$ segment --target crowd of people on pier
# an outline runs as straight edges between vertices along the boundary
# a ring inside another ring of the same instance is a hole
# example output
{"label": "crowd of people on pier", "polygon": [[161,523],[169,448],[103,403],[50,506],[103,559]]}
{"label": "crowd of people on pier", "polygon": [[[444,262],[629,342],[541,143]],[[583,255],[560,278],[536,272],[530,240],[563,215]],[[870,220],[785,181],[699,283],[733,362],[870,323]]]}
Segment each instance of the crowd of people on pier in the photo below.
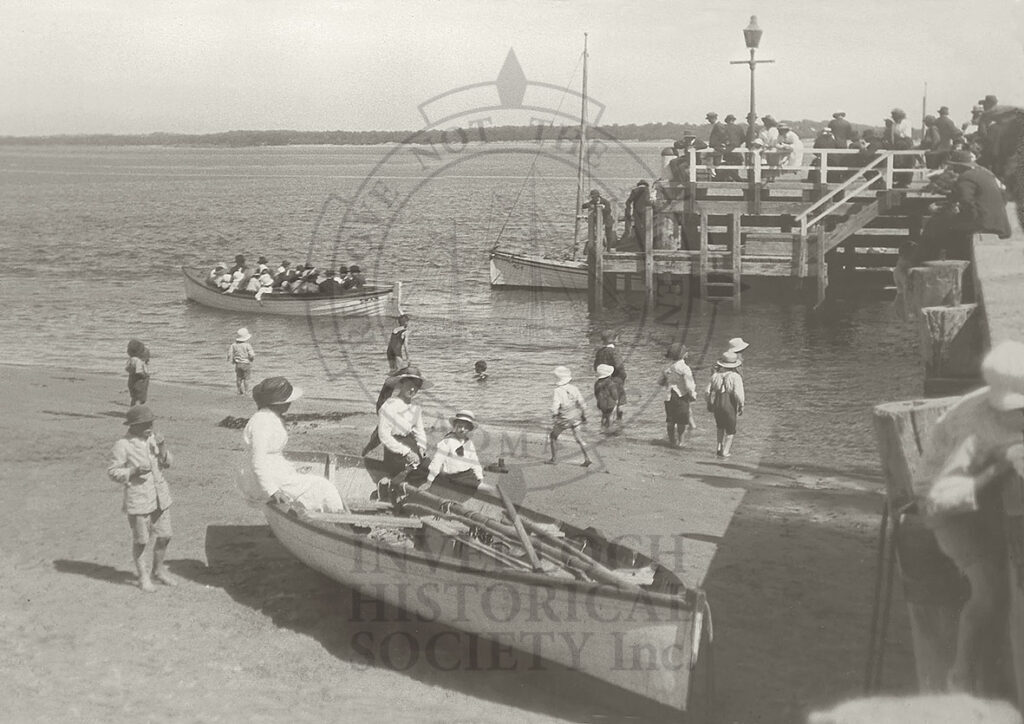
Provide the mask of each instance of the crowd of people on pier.
{"label": "crowd of people on pier", "polygon": [[244,293],[254,295],[258,302],[266,294],[315,295],[337,296],[346,292],[362,290],[366,285],[366,278],[358,265],[341,266],[337,269],[320,269],[309,263],[293,265],[286,259],[275,269],[271,269],[267,257],[261,255],[254,267],[247,266],[244,255],[236,255],[233,266],[218,262],[209,272],[206,279],[207,285],[226,294]]}

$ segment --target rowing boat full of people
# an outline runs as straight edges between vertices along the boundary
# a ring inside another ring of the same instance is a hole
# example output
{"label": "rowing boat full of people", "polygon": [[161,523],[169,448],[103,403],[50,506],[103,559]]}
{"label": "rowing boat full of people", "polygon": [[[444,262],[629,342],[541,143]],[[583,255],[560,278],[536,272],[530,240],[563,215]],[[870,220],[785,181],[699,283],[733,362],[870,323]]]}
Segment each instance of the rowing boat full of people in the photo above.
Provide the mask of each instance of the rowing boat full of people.
{"label": "rowing boat full of people", "polygon": [[182,267],[186,298],[208,307],[234,312],[294,316],[321,316],[354,317],[378,316],[393,313],[392,302],[396,302],[396,286],[369,284],[358,290],[344,292],[336,295],[275,293],[265,294],[258,301],[252,292],[240,291],[225,293],[207,283],[208,270],[192,267]]}
{"label": "rowing boat full of people", "polygon": [[[432,621],[523,651],[536,662],[554,662],[568,676],[585,675],[669,707],[688,712],[710,692],[710,612],[703,590],[686,586],[672,571],[634,550],[607,539],[591,527],[584,530],[550,516],[516,505],[500,479],[514,476],[497,474],[499,497],[444,486],[437,481],[427,490],[385,478],[378,460],[309,452],[285,455],[301,471],[325,475],[337,486],[347,507],[346,513],[313,513],[271,501],[264,510],[271,529],[282,545],[305,564],[350,588],[368,610],[364,597],[400,608],[397,621]],[[352,630],[365,650],[371,633]]]}

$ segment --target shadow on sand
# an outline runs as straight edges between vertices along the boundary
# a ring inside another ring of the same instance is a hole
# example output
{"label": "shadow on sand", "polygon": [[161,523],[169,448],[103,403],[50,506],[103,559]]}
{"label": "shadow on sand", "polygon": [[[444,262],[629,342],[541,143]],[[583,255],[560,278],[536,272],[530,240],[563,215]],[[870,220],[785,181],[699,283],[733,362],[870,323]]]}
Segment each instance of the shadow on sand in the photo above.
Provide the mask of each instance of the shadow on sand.
{"label": "shadow on sand", "polygon": [[205,585],[221,587],[236,601],[270,617],[275,625],[312,637],[333,655],[358,667],[387,668],[424,683],[567,720],[653,722],[680,720],[680,713],[618,690],[579,673],[437,623],[421,621],[401,610],[365,598],[300,563],[279,544],[266,526],[214,526],[207,527],[206,547],[207,567],[195,561],[171,561],[167,564],[175,574]]}
{"label": "shadow on sand", "polygon": [[111,566],[89,562],[63,559],[53,560],[53,566],[56,571],[63,573],[68,573],[86,576],[101,581],[118,584],[135,585],[136,576],[129,571],[117,569]]}

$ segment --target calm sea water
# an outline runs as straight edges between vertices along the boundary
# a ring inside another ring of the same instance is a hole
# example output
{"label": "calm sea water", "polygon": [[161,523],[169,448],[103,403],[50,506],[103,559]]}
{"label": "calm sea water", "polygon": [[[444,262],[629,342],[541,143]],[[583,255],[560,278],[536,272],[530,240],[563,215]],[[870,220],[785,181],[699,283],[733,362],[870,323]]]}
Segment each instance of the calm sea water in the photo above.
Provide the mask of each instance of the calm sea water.
{"label": "calm sea water", "polygon": [[[325,320],[234,315],[185,302],[179,268],[266,254],[275,265],[284,258],[328,265],[359,263],[370,277],[403,281],[404,307],[412,313],[411,355],[432,382],[427,403],[449,409],[469,407],[484,421],[538,428],[546,423],[553,365],[567,364],[577,372],[581,390],[592,388],[591,359],[602,328],[621,329],[631,397],[626,435],[654,440],[663,434],[661,399],[656,383],[666,343],[682,338],[693,351],[692,364],[706,367],[735,335],[752,342],[745,369],[749,405],[740,430],[747,452],[765,464],[874,475],[877,468],[870,413],[873,403],[919,396],[919,356],[913,331],[898,321],[886,300],[846,301],[817,314],[794,298],[758,292],[747,296],[742,312],[697,303],[676,313],[663,308],[646,317],[635,304],[594,319],[587,311],[585,293],[494,291],[488,285],[487,253],[499,237],[504,245],[546,252],[568,249],[572,242],[575,174],[572,148],[491,144],[413,154],[400,147],[320,147],[239,149],[0,147],[0,290],[4,311],[0,319],[6,362],[79,367],[121,375],[127,339],[137,336],[151,346],[153,375],[160,379],[233,388],[233,374],[224,356],[237,326],[251,329],[258,356],[257,377],[284,373],[313,394],[372,403],[387,369],[383,352],[393,319]],[[595,185],[620,202],[637,179],[655,174],[660,162],[656,144],[608,148],[594,167]],[[492,377],[484,386],[471,382],[473,362],[487,359]],[[705,440],[713,437],[713,424],[705,418]],[[707,369],[697,372],[698,385],[707,384]]]}

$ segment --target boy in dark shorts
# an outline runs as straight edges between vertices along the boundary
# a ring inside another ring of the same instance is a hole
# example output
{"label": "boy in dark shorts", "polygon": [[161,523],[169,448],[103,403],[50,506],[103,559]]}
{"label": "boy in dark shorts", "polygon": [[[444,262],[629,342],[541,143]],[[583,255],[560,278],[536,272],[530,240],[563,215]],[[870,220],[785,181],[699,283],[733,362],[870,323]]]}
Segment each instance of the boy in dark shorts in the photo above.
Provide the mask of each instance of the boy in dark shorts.
{"label": "boy in dark shorts", "polygon": [[[124,487],[123,511],[127,514],[132,534],[132,555],[136,566],[140,590],[154,592],[153,578],[167,586],[178,585],[165,566],[165,556],[172,534],[169,508],[172,502],[168,484],[161,471],[171,465],[171,455],[161,435],[154,434],[152,427],[155,417],[147,405],[136,405],[128,410],[124,424],[128,426],[127,434],[115,443],[108,472],[110,478]],[[146,564],[145,556],[151,534],[154,538],[152,569]]]}

